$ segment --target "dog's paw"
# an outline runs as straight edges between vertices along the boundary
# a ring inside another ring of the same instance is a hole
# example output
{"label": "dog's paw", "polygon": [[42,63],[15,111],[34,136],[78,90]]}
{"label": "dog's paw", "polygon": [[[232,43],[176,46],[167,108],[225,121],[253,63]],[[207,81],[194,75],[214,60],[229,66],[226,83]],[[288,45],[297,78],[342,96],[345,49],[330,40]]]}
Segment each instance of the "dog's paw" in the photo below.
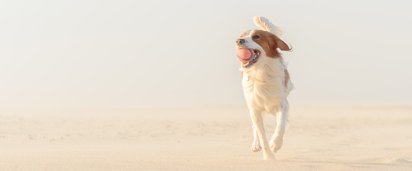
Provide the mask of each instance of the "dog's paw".
{"label": "dog's paw", "polygon": [[259,143],[257,142],[253,142],[251,146],[251,150],[254,152],[258,152],[261,151],[262,148],[261,147]]}
{"label": "dog's paw", "polygon": [[270,151],[266,151],[268,152],[264,152],[263,155],[263,160],[274,160],[275,159],[275,155]]}
{"label": "dog's paw", "polygon": [[282,147],[283,143],[283,139],[281,138],[277,138],[273,140],[270,142],[270,149],[274,152],[276,152]]}

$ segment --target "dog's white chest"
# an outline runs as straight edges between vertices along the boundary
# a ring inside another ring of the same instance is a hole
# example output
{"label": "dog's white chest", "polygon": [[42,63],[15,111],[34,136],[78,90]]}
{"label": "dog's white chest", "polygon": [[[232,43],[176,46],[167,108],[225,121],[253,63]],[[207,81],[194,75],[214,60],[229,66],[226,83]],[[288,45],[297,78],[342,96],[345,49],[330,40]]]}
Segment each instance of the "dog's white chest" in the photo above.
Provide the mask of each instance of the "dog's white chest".
{"label": "dog's white chest", "polygon": [[285,99],[287,94],[285,85],[284,81],[285,75],[284,66],[279,59],[260,59],[260,61],[250,68],[243,70],[243,78],[242,82],[244,93],[248,106],[253,108],[272,113],[279,109],[280,106],[283,99]]}

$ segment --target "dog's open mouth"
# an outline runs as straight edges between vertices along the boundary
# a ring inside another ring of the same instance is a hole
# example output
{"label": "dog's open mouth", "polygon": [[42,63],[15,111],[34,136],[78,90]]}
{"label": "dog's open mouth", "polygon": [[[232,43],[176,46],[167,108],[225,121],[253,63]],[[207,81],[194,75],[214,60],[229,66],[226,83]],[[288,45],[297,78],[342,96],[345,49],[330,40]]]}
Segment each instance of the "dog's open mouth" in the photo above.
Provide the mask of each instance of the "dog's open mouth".
{"label": "dog's open mouth", "polygon": [[243,66],[243,67],[247,67],[252,65],[253,64],[257,62],[257,60],[260,56],[261,52],[259,50],[255,49],[242,48],[238,48],[236,53],[239,59]]}

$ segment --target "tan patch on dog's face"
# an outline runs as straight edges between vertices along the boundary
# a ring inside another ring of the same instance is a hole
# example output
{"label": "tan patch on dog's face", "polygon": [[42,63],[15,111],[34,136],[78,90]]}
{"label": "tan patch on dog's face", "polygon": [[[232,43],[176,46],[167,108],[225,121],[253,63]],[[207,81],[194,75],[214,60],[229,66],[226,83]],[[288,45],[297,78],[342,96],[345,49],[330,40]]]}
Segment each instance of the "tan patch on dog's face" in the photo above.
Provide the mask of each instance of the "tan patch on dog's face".
{"label": "tan patch on dog's face", "polygon": [[275,35],[269,32],[261,30],[255,30],[250,36],[254,42],[255,42],[261,46],[264,50],[266,54],[266,56],[274,58],[279,57],[281,56],[277,50],[277,48],[280,48],[282,50],[286,50],[286,51],[290,50],[289,46]]}
{"label": "tan patch on dog's face", "polygon": [[273,37],[274,35],[268,32],[261,30],[255,30],[250,36],[254,42],[255,42],[261,46],[265,52],[267,57],[275,57],[279,56],[279,55],[276,49],[275,50],[276,44],[276,43]]}

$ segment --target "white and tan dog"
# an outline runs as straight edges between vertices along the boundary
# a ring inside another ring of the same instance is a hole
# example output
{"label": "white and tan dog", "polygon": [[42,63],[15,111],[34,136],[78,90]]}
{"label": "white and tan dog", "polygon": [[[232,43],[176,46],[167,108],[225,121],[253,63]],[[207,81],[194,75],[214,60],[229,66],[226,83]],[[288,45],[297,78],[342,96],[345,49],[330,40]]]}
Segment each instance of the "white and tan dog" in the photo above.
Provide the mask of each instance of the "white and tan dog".
{"label": "white and tan dog", "polygon": [[[278,151],[281,147],[283,142],[283,138],[288,111],[288,104],[287,97],[293,86],[290,80],[289,74],[279,50],[286,51],[290,51],[291,47],[280,38],[281,32],[279,28],[273,25],[270,21],[263,17],[254,17],[254,23],[262,30],[249,30],[242,33],[240,37],[236,42],[236,47],[237,55],[241,63],[242,78],[242,82],[244,94],[250,114],[253,125],[253,136],[252,151],[257,152],[263,149],[263,159],[269,159],[274,158],[274,152]],[[276,127],[272,138],[268,141],[265,132],[263,121],[263,115],[267,113],[275,115],[276,119]]]}

